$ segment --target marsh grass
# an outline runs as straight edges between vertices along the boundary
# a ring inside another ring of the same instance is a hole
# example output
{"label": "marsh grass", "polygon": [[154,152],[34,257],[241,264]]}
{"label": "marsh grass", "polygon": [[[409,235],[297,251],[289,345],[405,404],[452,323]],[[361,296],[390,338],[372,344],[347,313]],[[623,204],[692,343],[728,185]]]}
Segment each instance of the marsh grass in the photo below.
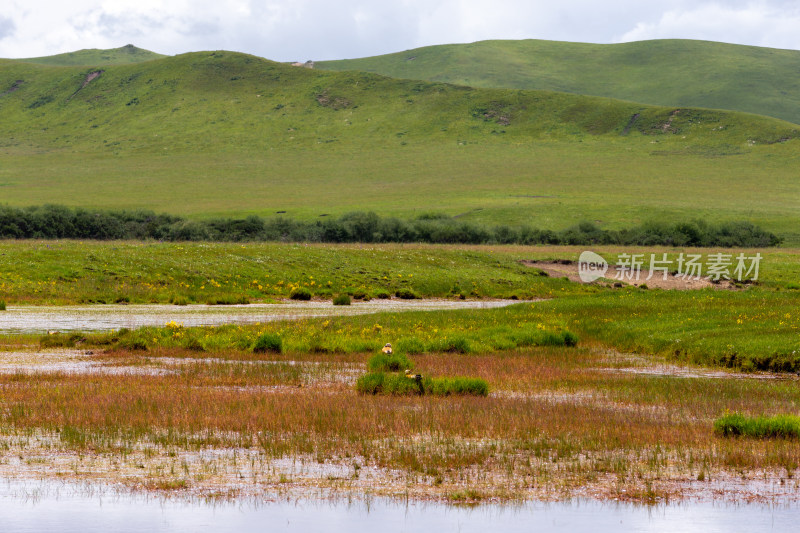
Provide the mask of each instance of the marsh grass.
{"label": "marsh grass", "polygon": [[458,395],[487,396],[489,391],[488,383],[484,379],[465,377],[435,377],[425,376],[418,378],[409,375],[378,372],[373,372],[360,377],[356,384],[356,389],[360,394],[407,395],[422,395],[445,396]]}
{"label": "marsh grass", "polygon": [[749,417],[739,413],[728,413],[714,421],[714,429],[716,433],[725,437],[741,436],[761,439],[770,438],[784,438],[795,439],[800,438],[800,417],[793,415],[777,415],[769,417],[763,416]]}
{"label": "marsh grass", "polygon": [[405,355],[401,353],[393,353],[389,354],[379,353],[370,357],[367,365],[369,369],[374,372],[379,372],[383,371],[390,372],[399,372],[408,369],[413,369],[414,366],[411,360]]}
{"label": "marsh grass", "polygon": [[[362,463],[403,473],[402,486],[449,493],[476,490],[488,497],[518,498],[537,490],[554,495],[589,486],[611,497],[624,497],[640,501],[680,497],[664,480],[715,478],[727,472],[754,477],[800,463],[800,446],[797,439],[758,439],[743,447],[738,439],[717,439],[712,428],[719,412],[729,408],[751,412],[791,411],[800,401],[794,382],[732,379],[685,379],[608,372],[606,356],[589,348],[557,346],[455,356],[446,352],[416,355],[417,370],[424,376],[470,375],[489,384],[493,392],[486,396],[467,382],[441,377],[442,395],[427,392],[438,381],[422,379],[426,394],[420,396],[417,382],[404,376],[375,373],[363,385],[365,394],[358,394],[352,382],[340,378],[366,363],[365,354],[262,354],[233,350],[211,356],[175,348],[155,348],[147,352],[114,351],[101,354],[105,363],[156,365],[174,371],[156,375],[130,374],[98,375],[65,373],[0,374],[0,428],[22,438],[20,446],[36,446],[29,436],[33,431],[56,432],[59,451],[145,465],[145,480],[162,483],[211,475],[198,464],[176,467],[175,475],[147,474],[149,467],[169,460],[169,454],[208,450],[249,450],[261,457],[262,479],[267,479],[269,460],[285,457],[356,458]],[[240,470],[215,461],[209,468]],[[472,394],[457,394],[456,387],[469,388]],[[150,450],[143,456],[133,450]]]}

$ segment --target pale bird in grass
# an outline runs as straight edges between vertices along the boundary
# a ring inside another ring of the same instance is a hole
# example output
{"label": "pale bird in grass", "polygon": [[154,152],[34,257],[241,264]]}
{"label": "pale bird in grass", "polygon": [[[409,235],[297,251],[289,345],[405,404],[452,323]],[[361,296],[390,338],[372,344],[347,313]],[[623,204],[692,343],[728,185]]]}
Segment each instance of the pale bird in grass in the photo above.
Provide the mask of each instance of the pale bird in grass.
{"label": "pale bird in grass", "polygon": [[390,343],[386,343],[382,349],[382,352],[385,354],[391,354],[394,352]]}

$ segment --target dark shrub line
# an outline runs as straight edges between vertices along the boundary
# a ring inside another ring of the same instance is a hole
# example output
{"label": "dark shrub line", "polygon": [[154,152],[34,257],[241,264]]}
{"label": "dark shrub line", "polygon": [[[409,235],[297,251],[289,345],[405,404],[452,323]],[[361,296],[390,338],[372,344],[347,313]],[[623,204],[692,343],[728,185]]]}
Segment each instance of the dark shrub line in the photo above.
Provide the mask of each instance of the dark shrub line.
{"label": "dark shrub line", "polygon": [[261,241],[322,242],[413,242],[467,244],[543,244],[598,245],[606,244],[717,247],[766,247],[781,244],[781,238],[749,222],[739,221],[710,224],[702,220],[674,223],[650,222],[629,229],[617,230],[602,229],[587,221],[558,232],[533,228],[529,226],[489,225],[460,221],[443,214],[424,214],[410,221],[391,217],[383,218],[372,212],[356,212],[312,222],[304,222],[282,217],[263,219],[257,216],[196,221],[148,211],[102,211],[53,205],[23,208],[0,206],[0,238],[34,239],[149,239],[169,241],[205,241],[228,242]]}

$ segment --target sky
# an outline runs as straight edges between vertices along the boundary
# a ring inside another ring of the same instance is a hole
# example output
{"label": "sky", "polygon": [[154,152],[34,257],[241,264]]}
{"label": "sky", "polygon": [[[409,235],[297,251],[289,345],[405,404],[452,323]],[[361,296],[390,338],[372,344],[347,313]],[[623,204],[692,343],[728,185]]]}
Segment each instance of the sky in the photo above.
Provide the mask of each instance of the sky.
{"label": "sky", "polygon": [[600,43],[614,43],[663,38],[687,38],[800,50],[800,0],[557,0],[155,0],[3,0],[0,15],[0,58],[37,57],[88,48],[115,48],[129,44],[168,55],[194,51],[223,49],[248,53],[279,61],[327,60],[370,56],[436,44],[463,43],[489,39],[540,39]]}

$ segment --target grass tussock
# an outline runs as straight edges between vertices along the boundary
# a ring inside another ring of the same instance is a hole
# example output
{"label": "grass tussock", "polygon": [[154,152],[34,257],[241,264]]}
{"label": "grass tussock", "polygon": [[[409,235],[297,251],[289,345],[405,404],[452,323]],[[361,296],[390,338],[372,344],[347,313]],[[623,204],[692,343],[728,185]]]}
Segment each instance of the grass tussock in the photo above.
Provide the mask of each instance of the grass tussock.
{"label": "grass tussock", "polygon": [[347,306],[351,305],[352,301],[350,296],[346,294],[340,294],[335,297],[332,301],[333,305],[340,306]]}
{"label": "grass tussock", "polygon": [[800,438],[800,416],[792,415],[778,415],[770,417],[762,416],[751,417],[738,413],[728,413],[714,421],[714,429],[717,434],[726,437],[742,436],[760,439],[779,438],[795,439]]}
{"label": "grass tussock", "polygon": [[307,301],[311,300],[312,296],[311,291],[306,288],[298,287],[293,290],[290,294],[290,299],[295,300],[303,301]]}
{"label": "grass tussock", "polygon": [[443,396],[460,395],[487,396],[489,389],[488,383],[481,378],[459,377],[418,377],[402,374],[389,374],[381,372],[373,372],[360,377],[356,384],[356,389],[360,394],[385,395],[424,395]]}
{"label": "grass tussock", "polygon": [[378,353],[371,357],[368,362],[368,369],[374,372],[398,372],[414,368],[412,361],[405,355],[401,353],[393,353],[389,354],[383,353]]}
{"label": "grass tussock", "polygon": [[262,333],[256,340],[253,345],[252,350],[255,353],[281,353],[283,350],[283,345],[281,337],[273,333]]}

